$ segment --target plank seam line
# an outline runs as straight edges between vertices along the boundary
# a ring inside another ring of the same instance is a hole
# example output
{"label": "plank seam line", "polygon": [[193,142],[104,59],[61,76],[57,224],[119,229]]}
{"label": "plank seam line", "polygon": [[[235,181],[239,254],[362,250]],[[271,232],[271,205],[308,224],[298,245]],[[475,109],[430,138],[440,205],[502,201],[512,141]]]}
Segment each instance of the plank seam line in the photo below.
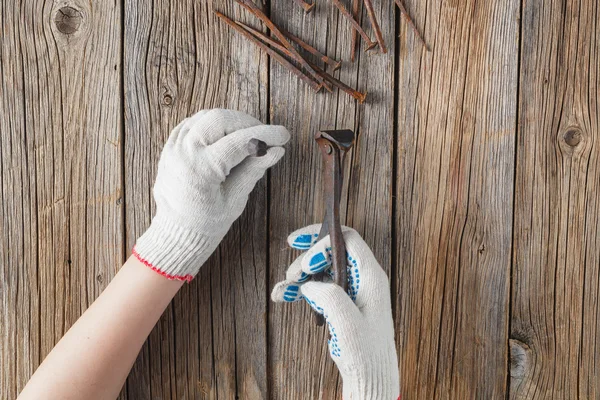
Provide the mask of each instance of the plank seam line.
{"label": "plank seam line", "polygon": [[[391,210],[392,214],[391,235],[392,244],[391,249],[391,263],[390,274],[393,279],[390,279],[392,302],[392,315],[397,316],[396,312],[402,309],[400,306],[396,307],[396,303],[401,300],[401,296],[397,295],[398,285],[397,278],[398,274],[397,237],[397,203],[399,196],[398,189],[398,161],[399,131],[398,126],[399,108],[399,91],[400,41],[399,37],[400,31],[400,19],[399,12],[394,12],[394,35],[393,84],[394,88],[393,97],[393,121],[392,132],[393,138],[392,161],[392,195]],[[396,341],[401,340],[396,334]],[[398,326],[398,320],[393,325]],[[398,359],[401,365],[401,355]],[[398,319],[403,319],[398,315]]]}
{"label": "plank seam line", "polygon": [[508,310],[507,336],[506,351],[507,351],[506,364],[505,400],[509,400],[510,396],[511,372],[511,353],[510,342],[512,331],[513,286],[516,251],[516,225],[517,183],[518,161],[519,148],[518,143],[519,137],[520,109],[520,103],[522,54],[523,0],[519,2],[517,62],[517,76],[516,99],[515,108],[516,106],[514,145],[513,190],[512,219],[511,252],[509,276]]}
{"label": "plank seam line", "polygon": [[[272,172],[270,168],[267,170],[266,185],[265,218],[266,227],[265,238],[266,244],[265,253],[265,311],[266,315],[265,322],[265,342],[266,346],[264,358],[265,362],[265,375],[266,381],[265,383],[266,397],[269,400],[272,389],[271,369],[272,355],[270,343],[270,321],[271,311],[270,296],[271,262],[271,257],[270,253],[271,249],[271,212]],[[267,54],[266,67],[267,76],[266,81],[266,123],[271,124],[271,67],[271,60]],[[271,0],[266,0],[265,9],[270,19],[271,16]],[[259,108],[261,103],[259,101]]]}
{"label": "plank seam line", "polygon": [[[578,398],[581,398],[581,372],[582,356],[584,349],[585,315],[586,286],[585,282],[585,278],[587,274],[587,265],[586,261],[587,255],[587,240],[585,240],[585,234],[587,231],[587,209],[588,203],[585,198],[585,191],[584,193],[585,209],[583,222],[584,241],[584,245],[583,274],[581,278],[583,282],[582,286],[581,301],[581,325],[579,339],[579,346],[577,376],[577,394]],[[587,184],[589,176],[589,167],[592,154],[590,151],[586,167],[585,182],[584,188],[588,188]],[[581,6],[582,2],[579,2],[579,8],[578,13],[577,26],[581,26]],[[576,49],[579,49],[579,44],[581,39],[581,30],[577,29],[577,44]],[[590,70],[589,66],[591,57],[588,57],[588,67],[587,69],[588,85],[589,88],[589,82]],[[575,65],[578,65],[579,50],[575,52]],[[573,102],[575,102],[575,94],[576,90],[574,88],[573,93]],[[577,71],[575,70],[573,75],[577,76]],[[589,97],[588,100],[588,113],[590,109],[589,106]],[[583,120],[581,124],[585,126],[585,122]],[[571,169],[571,174],[574,174],[573,169]],[[567,234],[567,241],[569,237]],[[585,37],[583,39],[585,42]]]}

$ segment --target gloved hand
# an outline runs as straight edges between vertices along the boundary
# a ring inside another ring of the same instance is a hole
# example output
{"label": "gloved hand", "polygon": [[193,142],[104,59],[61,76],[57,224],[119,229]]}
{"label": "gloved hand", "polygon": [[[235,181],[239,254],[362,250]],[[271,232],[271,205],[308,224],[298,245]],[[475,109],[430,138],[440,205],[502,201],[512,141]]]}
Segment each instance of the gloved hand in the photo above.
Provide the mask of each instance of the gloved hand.
{"label": "gloved hand", "polygon": [[[231,226],[244,210],[250,193],[269,167],[277,163],[285,153],[282,147],[289,139],[290,135],[284,127],[265,125],[253,117],[237,111],[215,109],[201,111],[180,123],[172,132],[163,150],[159,163],[157,176],[153,191],[157,211],[148,230],[139,238],[132,253],[145,264],[168,278],[190,281],[216,248]],[[263,157],[249,157],[248,143],[252,138],[264,141],[270,147]]]}
{"label": "gloved hand", "polygon": [[343,399],[348,400],[395,400],[399,398],[399,373],[394,336],[389,283],[388,277],[375,258],[368,246],[356,231],[344,226],[342,230],[348,255],[348,267],[349,293],[345,293],[341,287],[331,282],[322,282],[310,281],[311,276],[325,270],[331,276],[331,251],[329,235],[317,242],[320,225],[312,225],[292,233],[288,238],[289,245],[294,248],[307,251],[293,262],[287,271],[286,280],[278,283],[273,290],[272,299],[276,302],[293,302],[304,299],[318,312],[324,315],[330,332],[329,348],[331,356],[338,368],[343,380]]}

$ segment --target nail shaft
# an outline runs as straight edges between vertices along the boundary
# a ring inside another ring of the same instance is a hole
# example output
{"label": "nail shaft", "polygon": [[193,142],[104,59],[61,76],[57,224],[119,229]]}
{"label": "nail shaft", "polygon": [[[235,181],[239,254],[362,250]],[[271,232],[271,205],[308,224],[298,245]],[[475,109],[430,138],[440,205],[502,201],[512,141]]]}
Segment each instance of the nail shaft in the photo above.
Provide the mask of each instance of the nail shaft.
{"label": "nail shaft", "polygon": [[[276,54],[272,49],[268,49],[266,45],[257,40],[257,37],[266,43],[294,60],[295,60],[295,56],[286,48],[281,43],[259,31],[240,22],[235,22],[230,20],[219,12],[214,12],[220,17],[226,21],[230,26],[230,22],[234,24],[234,28],[249,38],[260,47],[264,49],[265,47],[272,52]],[[323,85],[328,91],[332,91],[332,85],[345,92],[357,100],[362,104],[366,98],[366,94],[358,91],[345,84],[332,76],[317,66],[311,63],[309,63],[314,70],[322,77],[324,81]],[[297,68],[288,62],[290,66],[301,74],[303,74],[298,76],[308,79],[314,84],[316,83],[308,76],[304,74]]]}
{"label": "nail shaft", "polygon": [[[339,89],[347,93],[357,100],[362,104],[365,100],[366,94],[357,91],[335,78],[316,65],[310,63],[317,73],[324,78],[324,84],[330,83],[329,87],[324,86],[328,91],[332,91],[331,85],[335,86]],[[283,45],[272,38],[269,37],[263,33],[240,22],[235,22],[240,26],[268,44],[282,52],[290,57],[294,58]]]}
{"label": "nail shaft", "polygon": [[[359,42],[359,36],[358,32],[354,29],[352,29],[351,56],[351,62],[354,62],[356,58],[356,53]],[[352,10],[353,18],[358,21],[359,21],[359,12],[360,0],[353,0],[352,6]]]}
{"label": "nail shaft", "polygon": [[316,68],[317,72],[321,74],[325,79],[339,89],[345,92],[354,98],[358,100],[360,104],[364,103],[366,98],[366,94],[358,91],[347,85],[341,81],[335,78],[331,75],[321,70],[317,66],[312,66]]}
{"label": "nail shaft", "polygon": [[316,82],[309,76],[305,74],[299,69],[283,57],[278,53],[267,46],[254,37],[249,33],[240,27],[232,20],[223,14],[217,11],[213,12],[228,25],[241,34],[256,45],[262,50],[272,57],[285,67],[291,72],[297,76],[317,92],[321,89],[322,85],[320,83]]}
{"label": "nail shaft", "polygon": [[340,68],[342,63],[335,60],[325,55],[320,52],[315,48],[302,40],[298,37],[286,31],[282,31],[287,37],[296,43],[301,47],[310,53],[320,58],[324,62],[332,66],[334,71]]}
{"label": "nail shaft", "polygon": [[387,49],[385,43],[379,24],[376,17],[374,8],[371,0],[363,0],[372,26],[375,32],[376,39],[378,43],[382,53],[387,53]]}
{"label": "nail shaft", "polygon": [[421,33],[417,28],[414,22],[410,16],[401,0],[395,0],[396,5],[398,6],[401,12],[405,17],[409,25],[416,35],[419,41],[420,41],[427,51],[430,51],[430,49]]}
{"label": "nail shaft", "polygon": [[235,0],[237,2],[262,21],[268,27],[284,46],[297,56],[299,61],[303,68],[307,70],[309,74],[313,76],[319,83],[323,83],[323,78],[318,75],[314,70],[301,56],[286,38],[281,31],[256,5],[252,0]]}
{"label": "nail shaft", "polygon": [[362,37],[366,41],[367,46],[366,50],[369,50],[375,47],[377,43],[372,41],[360,25],[353,17],[351,13],[347,10],[339,0],[333,0],[333,2],[338,9],[345,18],[350,22],[353,27]]}
{"label": "nail shaft", "polygon": [[[255,29],[240,22],[235,23],[240,26],[247,31],[256,37],[272,47],[278,50],[289,57],[299,63],[299,61],[296,55],[291,52],[284,46],[279,42],[263,33]],[[330,92],[333,90],[331,84],[327,82],[323,78],[323,87]],[[310,65],[314,68],[316,66]],[[319,73],[318,71],[315,72]]]}
{"label": "nail shaft", "polygon": [[302,0],[295,0],[297,4],[299,4],[304,10],[306,14],[312,12],[315,6],[315,3],[311,4],[307,3]]}

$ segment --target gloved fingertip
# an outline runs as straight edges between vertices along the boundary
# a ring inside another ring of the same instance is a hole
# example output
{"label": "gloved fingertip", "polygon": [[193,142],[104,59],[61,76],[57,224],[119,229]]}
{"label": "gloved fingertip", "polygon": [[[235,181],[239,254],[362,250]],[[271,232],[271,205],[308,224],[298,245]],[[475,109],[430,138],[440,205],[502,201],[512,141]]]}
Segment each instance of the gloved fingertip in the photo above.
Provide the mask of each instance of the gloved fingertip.
{"label": "gloved fingertip", "polygon": [[264,165],[268,168],[269,168],[276,164],[282,159],[285,154],[285,150],[283,147],[275,146],[277,147],[272,147],[268,149],[267,148],[267,153],[262,157],[260,158],[264,159]]}
{"label": "gloved fingertip", "polygon": [[280,125],[268,125],[264,127],[270,132],[271,142],[270,140],[271,145],[276,146],[282,146],[289,142],[291,136],[288,130],[284,126]]}
{"label": "gloved fingertip", "polygon": [[184,119],[172,130],[166,143],[167,146],[171,146],[176,144],[179,138],[181,132],[188,119]]}
{"label": "gloved fingertip", "polygon": [[285,282],[278,282],[273,288],[273,289],[271,293],[271,300],[276,303],[284,301],[283,300],[282,294],[283,290],[283,286]]}
{"label": "gloved fingertip", "polygon": [[307,281],[310,277],[302,271],[301,262],[301,256],[295,259],[286,272],[286,280],[301,283]]}
{"label": "gloved fingertip", "polygon": [[266,170],[270,168],[276,164],[282,159],[285,154],[285,149],[277,146],[268,148],[265,155],[259,157],[257,156],[253,156],[249,157],[240,165],[248,171],[252,170],[260,179]]}
{"label": "gloved fingertip", "polygon": [[355,305],[343,288],[333,283],[318,282],[314,281],[310,281],[303,284],[300,289],[301,293],[308,301],[313,303],[324,310],[324,314],[326,318],[338,315],[354,315],[359,312]]}
{"label": "gloved fingertip", "polygon": [[243,164],[239,164],[245,169],[247,178],[247,183],[252,184],[252,188],[265,174],[267,170],[275,165],[283,158],[285,151],[282,147],[272,147],[267,150],[267,154],[261,157],[251,157],[246,159]]}
{"label": "gloved fingertip", "polygon": [[323,271],[327,266],[331,264],[331,259],[330,255],[320,249],[315,249],[315,251],[310,251],[303,257],[302,262],[302,270],[308,274],[317,274]]}
{"label": "gloved fingertip", "polygon": [[288,236],[287,241],[289,246],[295,249],[302,250],[308,250],[317,242],[318,238],[318,234],[321,228],[321,224],[313,224],[297,230],[293,232]]}
{"label": "gloved fingertip", "polygon": [[296,282],[291,282],[286,280],[276,284],[271,294],[272,301],[277,302],[293,302],[298,300],[301,298],[300,289],[300,285]]}

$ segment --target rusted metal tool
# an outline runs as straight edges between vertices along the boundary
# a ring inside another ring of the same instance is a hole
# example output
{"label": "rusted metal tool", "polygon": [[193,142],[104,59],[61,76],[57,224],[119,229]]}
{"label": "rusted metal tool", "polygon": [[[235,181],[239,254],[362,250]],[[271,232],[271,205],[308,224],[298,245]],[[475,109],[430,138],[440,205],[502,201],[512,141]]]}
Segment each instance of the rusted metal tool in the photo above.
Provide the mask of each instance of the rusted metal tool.
{"label": "rusted metal tool", "polygon": [[[343,168],[346,154],[353,146],[355,139],[355,133],[350,130],[331,130],[315,133],[315,139],[321,151],[323,162],[323,180],[326,213],[319,235],[319,240],[330,234],[331,242],[332,264],[334,282],[347,292],[348,285],[347,278],[347,261],[345,244],[342,233],[340,218],[340,204],[343,179]],[[324,317],[316,312],[317,325],[322,326],[324,322]],[[314,280],[323,280],[324,272],[315,276]]]}

